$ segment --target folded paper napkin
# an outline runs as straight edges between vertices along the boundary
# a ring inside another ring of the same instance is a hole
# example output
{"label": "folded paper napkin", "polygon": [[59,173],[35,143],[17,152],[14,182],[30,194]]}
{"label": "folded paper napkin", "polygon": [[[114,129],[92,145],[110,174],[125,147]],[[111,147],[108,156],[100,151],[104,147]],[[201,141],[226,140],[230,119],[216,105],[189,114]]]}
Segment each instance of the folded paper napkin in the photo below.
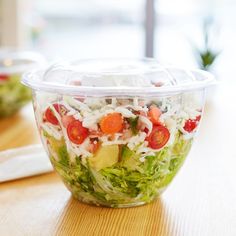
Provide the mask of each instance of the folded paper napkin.
{"label": "folded paper napkin", "polygon": [[45,173],[53,171],[53,169],[48,157],[42,146],[43,145],[32,145],[19,148],[11,149],[4,151],[0,151],[0,183],[3,182],[22,178],[31,176]]}

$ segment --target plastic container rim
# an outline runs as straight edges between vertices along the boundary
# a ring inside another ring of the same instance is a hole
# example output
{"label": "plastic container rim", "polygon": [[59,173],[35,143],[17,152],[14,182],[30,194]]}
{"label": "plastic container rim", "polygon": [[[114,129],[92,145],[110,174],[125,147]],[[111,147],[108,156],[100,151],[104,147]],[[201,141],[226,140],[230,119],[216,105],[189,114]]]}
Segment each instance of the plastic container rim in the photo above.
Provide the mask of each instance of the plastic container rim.
{"label": "plastic container rim", "polygon": [[[196,81],[194,81],[180,85],[169,86],[155,87],[128,87],[124,86],[114,87],[106,87],[80,86],[55,83],[56,82],[46,82],[42,80],[37,80],[37,78],[42,77],[46,70],[35,70],[28,72],[24,73],[22,77],[22,83],[27,86],[31,88],[32,90],[48,92],[60,94],[70,95],[99,97],[108,96],[126,96],[130,97],[137,96],[149,97],[156,96],[162,96],[176,94],[198,90],[201,90],[213,85],[217,84],[215,77],[211,73],[198,69],[193,69],[189,70],[183,70],[192,73],[197,73],[205,79]],[[126,58],[124,60],[129,60],[144,61],[151,62],[159,64],[155,59],[146,58],[140,59],[134,59]],[[86,63],[95,59],[88,59],[86,60],[77,60],[76,63]],[[72,66],[63,69],[74,72],[73,66]],[[182,69],[182,68],[171,66],[163,67],[164,68]],[[97,73],[85,73],[89,75],[93,75]],[[122,61],[124,58],[117,58]],[[112,74],[112,72],[108,72],[108,74]],[[124,74],[129,75],[129,72]]]}

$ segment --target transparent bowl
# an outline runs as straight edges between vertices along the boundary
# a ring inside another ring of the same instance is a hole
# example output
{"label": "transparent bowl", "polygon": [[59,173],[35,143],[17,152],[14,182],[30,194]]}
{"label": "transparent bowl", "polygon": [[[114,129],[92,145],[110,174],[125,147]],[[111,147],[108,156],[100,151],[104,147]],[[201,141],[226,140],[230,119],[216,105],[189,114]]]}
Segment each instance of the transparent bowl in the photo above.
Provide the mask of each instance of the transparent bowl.
{"label": "transparent bowl", "polygon": [[0,50],[0,118],[9,116],[15,113],[31,99],[31,93],[30,89],[25,86],[21,84],[20,80],[23,73],[34,68],[40,64],[41,65],[44,61],[43,57],[37,53],[21,51],[15,51],[11,49]]}
{"label": "transparent bowl", "polygon": [[23,83],[32,88],[35,115],[42,142],[55,169],[75,198],[83,202],[98,205],[112,207],[126,207],[142,205],[151,202],[161,194],[171,182],[182,165],[191,147],[203,113],[205,88],[214,83],[214,78],[208,73],[198,70],[185,70],[172,67],[163,67],[154,60],[150,59],[133,60],[123,59],[95,60],[79,61],[68,64],[57,64],[44,71],[36,71],[28,73],[23,76]]}

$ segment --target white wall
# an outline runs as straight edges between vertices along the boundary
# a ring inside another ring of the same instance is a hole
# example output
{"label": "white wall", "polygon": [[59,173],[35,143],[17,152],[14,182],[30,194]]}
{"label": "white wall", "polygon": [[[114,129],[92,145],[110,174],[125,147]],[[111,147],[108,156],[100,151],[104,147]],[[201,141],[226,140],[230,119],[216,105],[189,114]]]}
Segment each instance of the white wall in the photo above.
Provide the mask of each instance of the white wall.
{"label": "white wall", "polygon": [[23,48],[26,44],[27,46],[27,29],[26,22],[24,22],[25,18],[26,8],[26,2],[29,0],[0,0],[0,46],[2,47],[6,47]]}

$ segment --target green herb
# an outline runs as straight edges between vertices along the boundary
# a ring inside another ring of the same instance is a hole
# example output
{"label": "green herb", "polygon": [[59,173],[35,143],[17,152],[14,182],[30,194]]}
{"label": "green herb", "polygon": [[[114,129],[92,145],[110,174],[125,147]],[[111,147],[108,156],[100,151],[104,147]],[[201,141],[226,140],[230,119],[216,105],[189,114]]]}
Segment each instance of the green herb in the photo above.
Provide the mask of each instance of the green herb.
{"label": "green herb", "polygon": [[128,118],[128,121],[129,123],[133,134],[136,135],[138,132],[137,126],[138,122],[138,116],[134,118]]}

